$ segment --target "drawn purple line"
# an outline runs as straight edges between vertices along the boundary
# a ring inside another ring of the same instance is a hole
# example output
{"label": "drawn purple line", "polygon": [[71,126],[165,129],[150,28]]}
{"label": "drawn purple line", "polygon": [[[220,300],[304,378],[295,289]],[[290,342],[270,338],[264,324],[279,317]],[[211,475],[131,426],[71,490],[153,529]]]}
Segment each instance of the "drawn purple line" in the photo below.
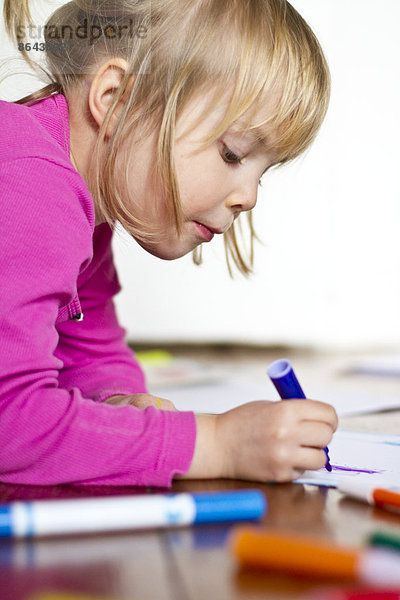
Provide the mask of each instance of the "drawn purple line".
{"label": "drawn purple line", "polygon": [[356,468],[352,468],[343,466],[336,465],[332,465],[332,467],[333,471],[337,471],[356,472],[360,473],[371,474],[381,473],[384,471],[374,470],[368,470]]}

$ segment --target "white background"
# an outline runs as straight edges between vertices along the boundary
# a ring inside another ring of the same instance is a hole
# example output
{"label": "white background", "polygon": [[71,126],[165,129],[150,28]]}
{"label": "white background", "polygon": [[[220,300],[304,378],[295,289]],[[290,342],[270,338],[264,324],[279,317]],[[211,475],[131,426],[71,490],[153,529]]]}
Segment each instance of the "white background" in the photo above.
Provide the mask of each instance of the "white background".
{"label": "white background", "polygon": [[[195,268],[189,256],[175,262],[165,262],[148,255],[132,240],[120,234],[116,237],[114,248],[123,291],[116,300],[121,321],[133,342],[238,342],[262,344],[282,343],[340,349],[400,347],[400,243],[399,173],[400,41],[398,30],[400,19],[400,1],[393,0],[292,0],[293,4],[312,26],[324,48],[331,70],[333,91],[327,119],[313,148],[297,162],[268,174],[264,179],[254,217],[256,228],[265,245],[256,247],[256,273],[249,281],[238,274],[232,281],[226,270],[222,244],[218,239],[205,248],[203,266]],[[17,97],[17,79],[11,78],[0,89],[1,97]],[[0,58],[18,53],[1,30]],[[21,84],[24,92],[36,89],[34,80],[24,76]],[[56,4],[44,4],[38,8],[45,14]]]}

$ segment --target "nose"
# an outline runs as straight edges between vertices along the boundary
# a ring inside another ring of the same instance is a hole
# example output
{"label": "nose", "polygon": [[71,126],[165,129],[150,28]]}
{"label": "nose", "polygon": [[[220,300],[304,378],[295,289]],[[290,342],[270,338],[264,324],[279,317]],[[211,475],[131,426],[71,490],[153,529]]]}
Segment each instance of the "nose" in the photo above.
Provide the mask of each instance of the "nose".
{"label": "nose", "polygon": [[234,213],[238,214],[242,212],[249,211],[256,205],[257,197],[258,186],[249,185],[234,191],[228,196],[227,201],[228,206]]}

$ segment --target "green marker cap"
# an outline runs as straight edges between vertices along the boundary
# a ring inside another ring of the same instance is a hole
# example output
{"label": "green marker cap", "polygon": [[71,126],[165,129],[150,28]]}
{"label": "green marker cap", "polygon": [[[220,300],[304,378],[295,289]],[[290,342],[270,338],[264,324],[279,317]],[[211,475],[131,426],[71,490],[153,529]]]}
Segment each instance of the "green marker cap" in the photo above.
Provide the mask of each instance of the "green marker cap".
{"label": "green marker cap", "polygon": [[372,546],[379,546],[388,547],[400,551],[400,535],[394,535],[394,534],[381,531],[378,531],[371,534],[367,540],[367,543]]}

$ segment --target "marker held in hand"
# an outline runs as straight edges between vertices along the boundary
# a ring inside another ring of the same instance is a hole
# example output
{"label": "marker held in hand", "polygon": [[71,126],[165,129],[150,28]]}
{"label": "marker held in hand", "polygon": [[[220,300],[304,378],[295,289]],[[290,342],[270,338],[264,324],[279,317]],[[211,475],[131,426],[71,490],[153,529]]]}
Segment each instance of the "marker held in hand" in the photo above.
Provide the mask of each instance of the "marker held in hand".
{"label": "marker held in hand", "polygon": [[[286,359],[280,359],[272,362],[267,371],[268,375],[278,392],[281,398],[285,400],[290,399],[306,399],[306,397],[295,374],[290,361]],[[325,467],[328,472],[332,472],[332,469],[329,458],[329,452],[327,447],[325,447],[324,451],[326,455],[326,462]]]}

